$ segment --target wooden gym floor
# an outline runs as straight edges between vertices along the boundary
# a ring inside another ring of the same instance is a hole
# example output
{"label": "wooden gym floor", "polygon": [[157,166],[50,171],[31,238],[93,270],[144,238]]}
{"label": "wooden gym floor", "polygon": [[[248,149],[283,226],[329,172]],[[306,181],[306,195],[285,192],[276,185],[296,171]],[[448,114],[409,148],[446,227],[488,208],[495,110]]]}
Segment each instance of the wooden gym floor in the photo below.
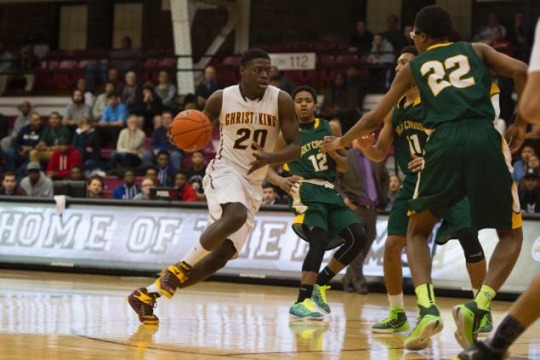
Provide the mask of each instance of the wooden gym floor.
{"label": "wooden gym floor", "polygon": [[[431,348],[422,352],[405,353],[403,347],[404,335],[383,335],[371,333],[370,326],[387,314],[386,297],[382,294],[357,295],[332,290],[327,294],[333,311],[324,323],[289,322],[288,308],[296,296],[296,288],[208,282],[178,292],[172,300],[160,299],[157,313],[161,319],[160,327],[140,326],[125,297],[135,288],[148,285],[152,279],[142,278],[52,273],[26,271],[0,270],[0,359],[142,359],[158,360],[181,359],[375,359],[450,359],[461,350],[453,336],[454,326],[450,312],[451,307],[463,300],[452,298],[439,298],[438,302],[443,310],[445,325],[443,332],[434,338]],[[511,349],[512,359],[540,359],[540,322],[536,322]],[[494,320],[497,325],[511,303],[496,301],[493,305]],[[414,323],[416,312],[413,297],[406,296],[409,319]]]}

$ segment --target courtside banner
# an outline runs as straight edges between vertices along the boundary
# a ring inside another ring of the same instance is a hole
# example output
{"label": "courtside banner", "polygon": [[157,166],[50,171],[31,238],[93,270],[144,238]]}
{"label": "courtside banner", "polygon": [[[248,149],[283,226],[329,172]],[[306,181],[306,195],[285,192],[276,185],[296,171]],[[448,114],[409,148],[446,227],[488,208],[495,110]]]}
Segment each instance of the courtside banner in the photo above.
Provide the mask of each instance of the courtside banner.
{"label": "courtside banner", "polygon": [[[118,204],[111,201],[104,203],[77,201],[58,214],[53,202],[2,202],[0,217],[0,262],[21,264],[125,270],[159,271],[166,265],[179,261],[192,243],[198,239],[207,222],[207,211],[203,206],[186,208],[177,203],[147,207],[137,202]],[[256,225],[238,259],[232,261],[219,273],[254,278],[299,279],[302,262],[307,251],[307,243],[298,238],[291,228],[293,217],[288,211],[263,211],[258,214]],[[436,286],[458,290],[469,289],[470,285],[461,248],[456,240],[452,240],[445,246],[435,246],[430,238],[430,248],[433,255],[433,279]],[[540,270],[540,220],[524,220],[524,242],[518,262],[503,290],[510,293],[520,293],[526,288],[536,272]],[[364,270],[365,275],[381,278],[383,274],[383,252],[386,235],[387,216],[381,214],[377,225],[378,235],[366,260]],[[488,259],[497,243],[495,230],[482,230],[479,235]],[[406,255],[403,253],[404,277],[410,277]],[[333,254],[328,252],[325,261]]]}

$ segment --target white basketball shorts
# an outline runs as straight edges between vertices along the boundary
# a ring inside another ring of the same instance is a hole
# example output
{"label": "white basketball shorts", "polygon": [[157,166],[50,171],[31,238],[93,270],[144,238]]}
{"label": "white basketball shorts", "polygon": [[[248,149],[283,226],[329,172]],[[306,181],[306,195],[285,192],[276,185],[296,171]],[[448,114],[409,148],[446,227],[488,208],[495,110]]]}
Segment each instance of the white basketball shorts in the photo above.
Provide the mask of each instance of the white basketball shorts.
{"label": "white basketball shorts", "polygon": [[258,211],[261,205],[263,196],[262,186],[255,184],[249,182],[233,168],[223,163],[217,163],[214,161],[208,168],[205,176],[203,180],[203,185],[207,201],[209,212],[209,217],[207,226],[218,220],[222,215],[222,204],[231,203],[242,203],[247,209],[247,219],[245,224],[237,231],[227,238],[233,242],[238,254],[241,252],[244,245],[253,229],[255,222],[255,215]]}

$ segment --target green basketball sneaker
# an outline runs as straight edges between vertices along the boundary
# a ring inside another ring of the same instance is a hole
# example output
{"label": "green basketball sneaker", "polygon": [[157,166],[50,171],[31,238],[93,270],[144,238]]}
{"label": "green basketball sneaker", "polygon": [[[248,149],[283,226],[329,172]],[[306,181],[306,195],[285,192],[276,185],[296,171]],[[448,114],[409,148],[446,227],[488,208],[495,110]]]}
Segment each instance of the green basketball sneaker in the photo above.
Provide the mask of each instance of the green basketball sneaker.
{"label": "green basketball sneaker", "polygon": [[477,339],[477,335],[481,320],[490,312],[488,311],[478,308],[475,301],[470,301],[464,304],[455,306],[452,310],[452,312],[457,328],[455,332],[455,337],[459,344],[465,349],[471,346]]}
{"label": "green basketball sneaker", "polygon": [[404,309],[399,307],[390,309],[388,317],[380,321],[372,326],[372,332],[379,333],[391,333],[404,332],[409,330],[410,326]]}
{"label": "green basketball sneaker", "polygon": [[324,314],[330,314],[331,310],[327,302],[326,295],[326,290],[330,289],[332,287],[323,285],[324,286],[320,286],[316,284],[315,283],[313,290],[313,291],[311,299],[318,309]]}
{"label": "green basketball sneaker", "polygon": [[493,321],[491,311],[487,312],[482,318],[480,322],[478,333],[488,333],[492,331],[493,329]]}
{"label": "green basketball sneaker", "polygon": [[309,297],[300,303],[293,303],[290,308],[289,312],[290,316],[294,319],[301,320],[317,320],[319,321],[324,319],[324,315],[317,310],[316,306],[313,301]]}
{"label": "green basketball sneaker", "polygon": [[404,343],[405,349],[416,351],[425,349],[429,345],[431,337],[442,331],[443,327],[443,322],[438,309],[436,305],[431,305],[428,309],[418,304],[420,311],[416,327],[408,336]]}

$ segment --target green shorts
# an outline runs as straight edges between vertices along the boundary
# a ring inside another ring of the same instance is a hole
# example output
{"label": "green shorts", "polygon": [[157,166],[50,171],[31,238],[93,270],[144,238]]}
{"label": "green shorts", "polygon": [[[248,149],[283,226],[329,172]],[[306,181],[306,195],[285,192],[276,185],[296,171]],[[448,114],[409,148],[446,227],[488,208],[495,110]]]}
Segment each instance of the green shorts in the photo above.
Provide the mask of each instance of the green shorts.
{"label": "green shorts", "polygon": [[404,180],[395,197],[394,202],[390,211],[388,222],[387,231],[388,236],[394,235],[395,236],[401,236],[406,237],[408,225],[409,217],[408,219],[409,203],[413,196],[417,177],[416,175],[407,175]]}
{"label": "green shorts", "polygon": [[511,177],[510,153],[507,144],[490,121],[478,120],[465,120],[440,125],[429,137],[424,150],[425,166],[419,174],[417,186],[413,199],[409,202],[411,211],[418,212],[428,210],[435,216],[440,218],[448,208],[467,196],[470,203],[471,219],[472,227],[478,230],[485,228],[514,229],[522,226],[522,222],[516,186]]}
{"label": "green shorts", "polygon": [[360,222],[356,216],[343,201],[339,193],[333,189],[319,185],[303,182],[300,186],[298,194],[292,196],[290,200],[290,207],[296,216],[293,222],[293,229],[298,236],[309,242],[304,232],[304,227],[318,227],[329,233],[332,238],[327,248],[328,250],[336,247],[342,244],[345,240],[338,234],[344,229],[349,226]]}
{"label": "green shorts", "polygon": [[465,198],[460,201],[446,210],[443,216],[442,223],[437,233],[435,241],[439,244],[445,244],[448,240],[457,238],[457,232],[463,229],[472,227],[470,213],[470,207],[468,198]]}
{"label": "green shorts", "polygon": [[[408,215],[409,207],[409,202],[413,197],[417,179],[417,175],[407,175],[404,180],[402,185],[398,191],[389,215],[387,232],[389,236],[406,236],[409,219]],[[468,199],[466,197],[446,210],[442,217],[442,223],[437,234],[436,242],[444,243],[451,239],[456,238],[457,231],[466,228],[471,227],[470,209]]]}

